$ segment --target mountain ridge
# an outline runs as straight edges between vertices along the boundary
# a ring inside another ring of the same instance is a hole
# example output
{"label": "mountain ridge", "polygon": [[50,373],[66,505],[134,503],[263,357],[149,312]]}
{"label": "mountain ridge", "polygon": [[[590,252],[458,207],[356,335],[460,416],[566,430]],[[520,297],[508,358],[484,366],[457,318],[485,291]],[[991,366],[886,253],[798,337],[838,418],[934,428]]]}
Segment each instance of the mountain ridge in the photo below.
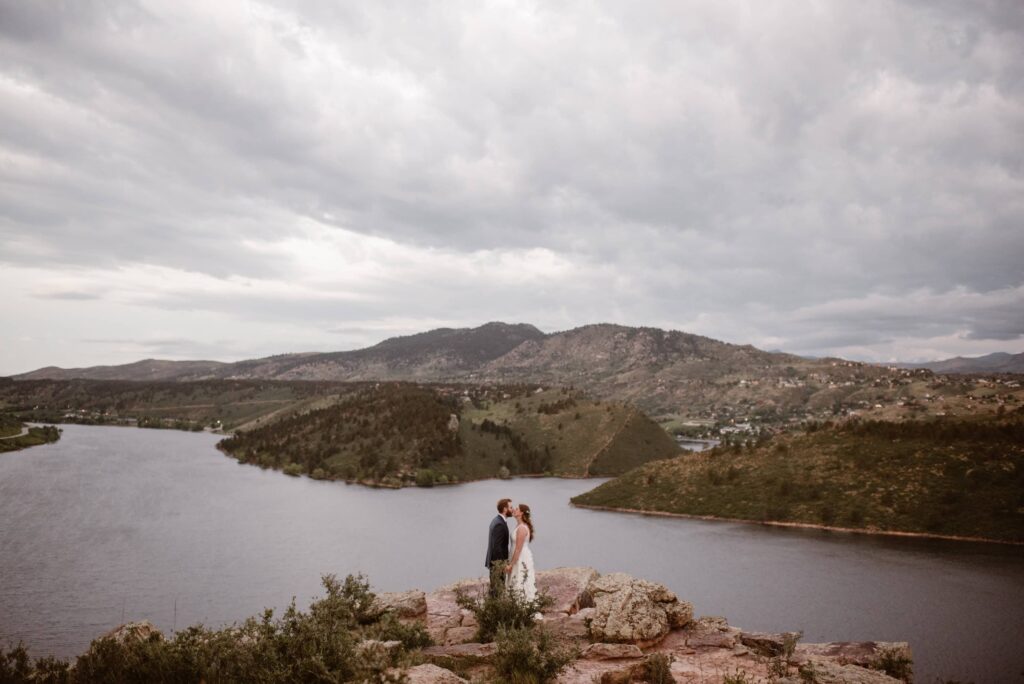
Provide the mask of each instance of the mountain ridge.
{"label": "mountain ridge", "polygon": [[996,352],[977,357],[970,357],[958,356],[936,361],[913,363],[895,363],[898,367],[915,369],[922,368],[938,373],[970,374],[975,373],[1024,373],[1024,352],[1013,354],[1005,352]]}
{"label": "mountain ridge", "polygon": [[208,362],[139,362],[122,366],[63,370],[46,368],[13,377],[17,380],[57,378],[194,381],[199,380],[262,380],[346,382],[391,381],[518,384],[577,387],[599,398],[628,402],[653,416],[678,417],[683,421],[784,423],[799,415],[819,418],[825,413],[894,402],[908,392],[907,385],[932,375],[928,370],[903,370],[835,358],[809,359],[790,354],[769,352],[677,330],[598,323],[546,334],[530,324],[491,322],[475,328],[444,328],[388,339],[370,347],[350,351],[285,354],[230,363]]}

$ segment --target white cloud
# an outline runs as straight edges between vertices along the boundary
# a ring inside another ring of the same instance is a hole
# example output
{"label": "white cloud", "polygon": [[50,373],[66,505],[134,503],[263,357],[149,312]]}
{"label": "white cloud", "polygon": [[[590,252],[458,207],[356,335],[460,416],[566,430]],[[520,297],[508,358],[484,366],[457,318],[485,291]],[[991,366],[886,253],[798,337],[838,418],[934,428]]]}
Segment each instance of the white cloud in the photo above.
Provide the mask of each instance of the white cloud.
{"label": "white cloud", "polygon": [[[925,3],[884,0],[847,4],[711,2],[653,3],[382,3],[346,7],[330,1],[131,2],[70,5],[0,2],[0,267],[25,287],[0,310],[12,327],[4,343],[43,332],[54,340],[111,339],[85,311],[102,311],[103,325],[133,331],[116,339],[191,340],[235,353],[365,345],[388,333],[507,318],[555,330],[602,320],[677,327],[736,342],[869,358],[1023,348],[1024,327],[1014,310],[1024,278],[1024,174],[1024,12],[1018,2]],[[27,345],[5,354],[3,373],[52,362],[50,347]],[[120,362],[126,350],[95,343],[77,353]],[[26,309],[51,312],[28,328]]]}

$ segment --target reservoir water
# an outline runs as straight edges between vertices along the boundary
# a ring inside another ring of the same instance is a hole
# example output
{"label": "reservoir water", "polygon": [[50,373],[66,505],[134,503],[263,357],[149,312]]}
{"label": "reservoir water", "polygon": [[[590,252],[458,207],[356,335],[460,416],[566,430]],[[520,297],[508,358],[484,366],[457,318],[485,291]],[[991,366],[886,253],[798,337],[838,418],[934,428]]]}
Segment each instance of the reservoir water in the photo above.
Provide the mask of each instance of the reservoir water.
{"label": "reservoir water", "polygon": [[1024,670],[1024,548],[996,545],[868,536],[589,511],[569,507],[569,497],[597,485],[596,481],[541,479],[491,481],[434,489],[379,490],[287,476],[239,464],[215,450],[217,436],[201,433],[67,425],[59,443],[0,455],[0,643],[25,642],[33,655],[72,656],[84,650],[92,639],[124,621],[149,619],[165,632],[199,622],[216,627],[256,614],[265,607],[284,607],[294,595],[301,606],[320,593],[320,574],[366,573],[376,590],[429,589],[483,572],[487,525],[500,496],[531,504],[538,534],[533,545],[539,569],[586,564],[602,572],[623,571],[664,583],[695,606],[696,614],[725,615],[732,624],[751,630],[804,630],[804,641],[908,640],[914,650],[916,681],[1019,682]]}

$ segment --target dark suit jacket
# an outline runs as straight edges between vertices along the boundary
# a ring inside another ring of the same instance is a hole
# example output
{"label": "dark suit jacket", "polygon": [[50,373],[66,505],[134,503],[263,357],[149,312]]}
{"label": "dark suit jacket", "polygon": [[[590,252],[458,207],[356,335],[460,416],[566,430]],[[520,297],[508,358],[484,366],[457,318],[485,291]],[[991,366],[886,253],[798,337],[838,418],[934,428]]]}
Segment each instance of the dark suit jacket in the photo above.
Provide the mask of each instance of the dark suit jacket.
{"label": "dark suit jacket", "polygon": [[495,561],[504,560],[509,560],[509,534],[508,527],[503,517],[500,514],[492,520],[489,529],[487,555],[485,561],[485,567],[490,568]]}

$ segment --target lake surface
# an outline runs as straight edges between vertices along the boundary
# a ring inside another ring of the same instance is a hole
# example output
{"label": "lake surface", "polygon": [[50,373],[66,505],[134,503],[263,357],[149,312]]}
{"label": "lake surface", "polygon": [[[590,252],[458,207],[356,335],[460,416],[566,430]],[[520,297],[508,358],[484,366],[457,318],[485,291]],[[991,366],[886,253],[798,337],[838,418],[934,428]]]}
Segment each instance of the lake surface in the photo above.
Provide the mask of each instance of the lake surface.
{"label": "lake surface", "polygon": [[74,656],[94,638],[126,620],[149,619],[165,631],[199,622],[213,626],[238,621],[267,607],[284,607],[294,595],[301,606],[320,593],[320,574],[365,572],[377,590],[429,589],[482,573],[487,529],[497,499],[505,495],[531,504],[537,529],[534,551],[539,568],[587,564],[602,572],[623,571],[663,583],[694,604],[697,614],[725,615],[732,624],[751,630],[804,630],[804,641],[909,640],[915,653],[915,680],[930,684],[938,678],[980,682],[1020,681],[1024,666],[1024,551],[1020,547],[855,535],[580,510],[568,506],[568,498],[595,485],[598,481],[521,479],[429,489],[379,490],[293,477],[238,464],[214,449],[218,436],[165,430],[65,425],[61,442],[0,455],[0,642],[23,640],[34,655]]}

